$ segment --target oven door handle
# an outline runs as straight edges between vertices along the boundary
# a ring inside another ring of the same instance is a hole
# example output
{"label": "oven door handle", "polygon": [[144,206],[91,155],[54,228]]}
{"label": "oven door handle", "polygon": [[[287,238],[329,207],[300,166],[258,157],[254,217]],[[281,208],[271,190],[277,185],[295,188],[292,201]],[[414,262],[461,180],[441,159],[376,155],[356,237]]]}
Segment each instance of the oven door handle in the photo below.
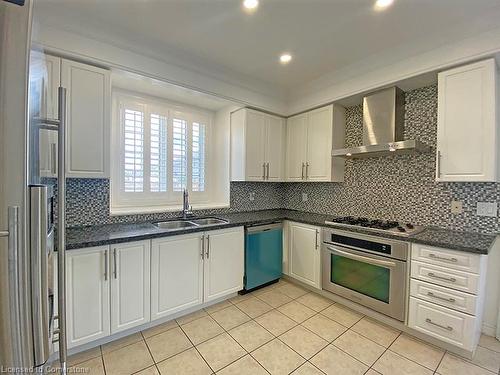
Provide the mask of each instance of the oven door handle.
{"label": "oven door handle", "polygon": [[386,261],[363,256],[340,250],[336,248],[330,246],[326,246],[326,247],[331,253],[351,259],[374,265],[375,265],[392,268],[396,267],[396,263],[391,261]]}

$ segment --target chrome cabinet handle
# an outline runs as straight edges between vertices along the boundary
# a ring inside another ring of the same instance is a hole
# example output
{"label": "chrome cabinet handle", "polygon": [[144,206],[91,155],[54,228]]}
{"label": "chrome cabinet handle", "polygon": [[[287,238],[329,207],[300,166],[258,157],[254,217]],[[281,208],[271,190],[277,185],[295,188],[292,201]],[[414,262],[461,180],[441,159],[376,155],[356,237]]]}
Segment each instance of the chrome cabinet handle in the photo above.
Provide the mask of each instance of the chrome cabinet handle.
{"label": "chrome cabinet handle", "polygon": [[452,330],[453,332],[453,327],[449,326],[446,326],[433,322],[430,318],[426,318],[425,321],[430,324],[431,324],[440,328],[451,332]]}
{"label": "chrome cabinet handle", "polygon": [[440,276],[437,275],[431,272],[427,273],[427,277],[428,275],[429,277],[442,280],[455,283],[457,281],[456,278],[451,277],[451,278]]}
{"label": "chrome cabinet handle", "polygon": [[315,249],[319,248],[318,247],[318,238],[319,230],[316,229],[315,242]]}
{"label": "chrome cabinet handle", "polygon": [[113,267],[114,279],[117,279],[117,252],[115,247],[113,250]]}
{"label": "chrome cabinet handle", "polygon": [[108,250],[105,251],[104,262],[104,278],[106,282],[108,279]]}
{"label": "chrome cabinet handle", "polygon": [[429,256],[431,258],[443,261],[447,261],[455,263],[458,262],[458,259],[453,257],[452,258],[442,257],[437,255],[433,253],[430,253]]}
{"label": "chrome cabinet handle", "polygon": [[264,181],[266,178],[266,165],[265,161],[262,165],[263,169],[263,173],[262,178]]}
{"label": "chrome cabinet handle", "polygon": [[302,162],[301,177],[301,179],[304,179],[304,172],[305,164],[306,163]]}
{"label": "chrome cabinet handle", "polygon": [[427,295],[434,298],[447,302],[454,303],[457,301],[453,298],[447,298],[436,295],[432,292],[427,292]]}
{"label": "chrome cabinet handle", "polygon": [[56,154],[56,145],[55,143],[51,143],[51,171],[54,175],[57,173],[56,160],[57,159]]}
{"label": "chrome cabinet handle", "polygon": [[204,259],[205,245],[205,237],[204,233],[201,237],[201,253],[200,255],[202,260]]}
{"label": "chrome cabinet handle", "polygon": [[441,151],[439,150],[437,150],[436,159],[436,175],[438,179],[441,175]]}
{"label": "chrome cabinet handle", "polygon": [[209,259],[210,247],[210,235],[207,235],[207,245],[206,254],[206,258]]}
{"label": "chrome cabinet handle", "polygon": [[267,171],[267,175],[266,179],[269,180],[269,167],[270,163],[268,162],[267,162],[267,166],[266,167]]}
{"label": "chrome cabinet handle", "polygon": [[308,174],[309,164],[310,166],[309,162],[306,162],[306,168],[305,179],[306,179],[310,178],[308,176]]}

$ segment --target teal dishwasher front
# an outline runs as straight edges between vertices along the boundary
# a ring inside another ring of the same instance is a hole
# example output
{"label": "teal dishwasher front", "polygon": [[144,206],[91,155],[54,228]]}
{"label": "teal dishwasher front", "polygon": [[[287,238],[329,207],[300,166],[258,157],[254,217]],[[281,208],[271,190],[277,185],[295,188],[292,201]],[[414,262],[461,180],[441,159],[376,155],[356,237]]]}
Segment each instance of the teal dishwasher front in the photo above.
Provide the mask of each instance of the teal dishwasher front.
{"label": "teal dishwasher front", "polygon": [[248,291],[270,283],[279,279],[282,274],[283,234],[281,222],[271,224],[250,227],[246,229],[245,248],[245,290]]}

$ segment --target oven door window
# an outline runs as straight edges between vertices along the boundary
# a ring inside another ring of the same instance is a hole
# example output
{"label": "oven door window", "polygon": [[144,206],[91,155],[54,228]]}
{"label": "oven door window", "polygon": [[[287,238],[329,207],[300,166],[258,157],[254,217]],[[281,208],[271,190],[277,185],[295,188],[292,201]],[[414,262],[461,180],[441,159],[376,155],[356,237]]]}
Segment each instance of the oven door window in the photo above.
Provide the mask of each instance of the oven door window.
{"label": "oven door window", "polygon": [[389,304],[390,286],[390,269],[380,266],[344,257],[339,255],[331,254],[330,280],[333,283]]}

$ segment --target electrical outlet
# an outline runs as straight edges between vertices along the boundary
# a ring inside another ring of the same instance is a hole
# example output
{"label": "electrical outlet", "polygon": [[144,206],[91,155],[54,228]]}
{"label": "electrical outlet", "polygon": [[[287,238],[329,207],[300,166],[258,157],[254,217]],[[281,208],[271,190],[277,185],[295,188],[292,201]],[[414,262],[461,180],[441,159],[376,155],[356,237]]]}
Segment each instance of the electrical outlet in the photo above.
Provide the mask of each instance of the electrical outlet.
{"label": "electrical outlet", "polygon": [[255,199],[255,192],[250,192],[249,195],[249,199],[250,201],[254,201]]}
{"label": "electrical outlet", "polygon": [[307,202],[308,200],[308,194],[306,193],[302,193],[302,202]]}
{"label": "electrical outlet", "polygon": [[497,216],[497,211],[498,209],[497,202],[477,202],[477,205],[476,212],[478,216],[482,216],[495,217]]}
{"label": "electrical outlet", "polygon": [[451,213],[455,214],[459,214],[463,213],[463,205],[462,201],[452,201],[450,207]]}

